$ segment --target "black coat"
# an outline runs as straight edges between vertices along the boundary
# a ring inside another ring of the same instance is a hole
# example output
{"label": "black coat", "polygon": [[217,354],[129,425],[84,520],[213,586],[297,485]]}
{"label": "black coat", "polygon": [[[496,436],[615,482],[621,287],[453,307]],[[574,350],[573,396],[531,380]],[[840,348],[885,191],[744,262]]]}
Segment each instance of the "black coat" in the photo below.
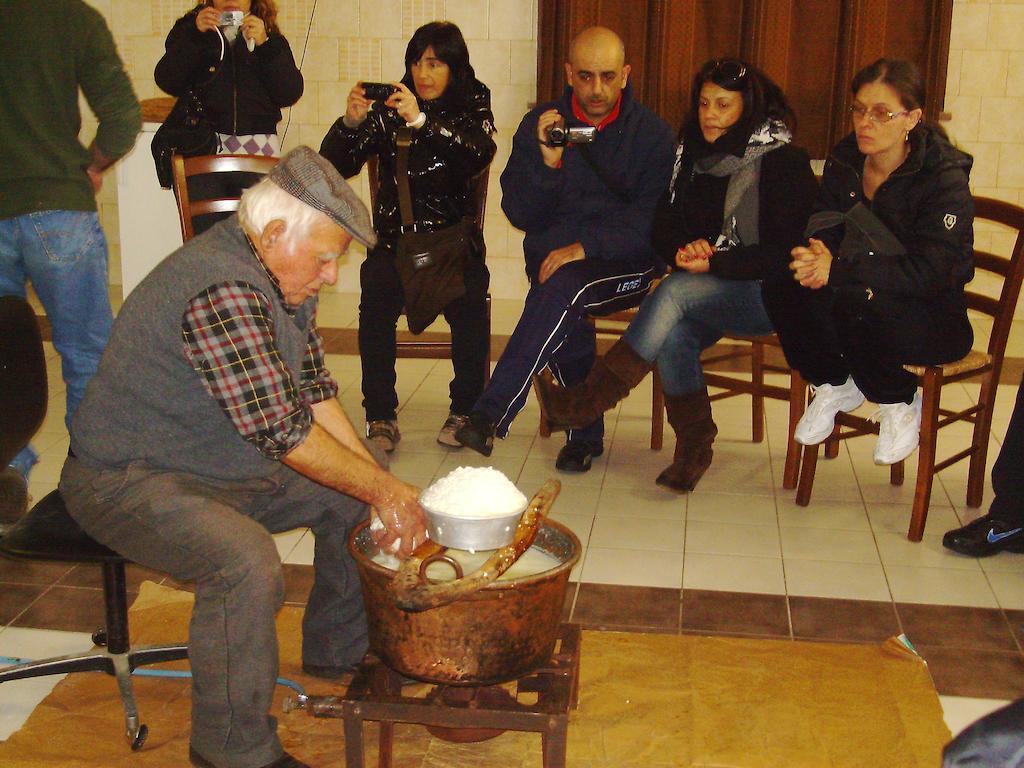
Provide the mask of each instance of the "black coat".
{"label": "black coat", "polygon": [[[838,288],[855,287],[889,292],[895,295],[946,299],[958,313],[964,304],[962,287],[973,278],[973,199],[967,182],[973,158],[954,147],[935,128],[919,125],[910,134],[911,150],[907,158],[876,191],[872,202],[864,198],[862,177],[865,158],[857,148],[855,134],[850,134],[837,144],[826,163],[822,180],[822,193],[816,205],[817,210],[847,211],[859,202],[866,204],[903,245],[907,252],[899,257],[878,258],[871,254],[846,254],[833,260],[828,285]],[[842,227],[837,227],[820,235],[835,257],[839,254]]]}
{"label": "black coat", "polygon": [[[477,214],[471,180],[489,166],[497,148],[492,138],[494,120],[491,110],[489,89],[477,80],[466,105],[455,104],[446,94],[437,99],[420,102],[420,107],[427,117],[426,125],[413,131],[408,164],[408,174],[415,222],[422,231],[435,231]],[[332,126],[323,140],[320,151],[346,179],[357,175],[369,156],[378,156],[378,188],[373,213],[375,229],[386,245],[400,234],[401,221],[395,172],[398,129],[405,126],[405,120],[393,109],[376,104],[358,128],[348,128],[340,117]]]}
{"label": "black coat", "polygon": [[154,74],[157,85],[171,95],[180,96],[191,88],[195,89],[216,131],[220,133],[242,135],[258,133],[274,134],[282,117],[281,108],[297,103],[303,92],[303,78],[296,66],[288,41],[280,34],[269,35],[267,41],[250,53],[241,34],[230,44],[225,45],[224,61],[220,61],[221,44],[216,31],[202,33],[196,28],[195,17],[202,6],[198,6],[176,22],[166,38],[165,53],[156,66]]}
{"label": "black coat", "polygon": [[[805,242],[803,232],[817,193],[817,186],[806,151],[788,144],[762,156],[759,190],[759,243],[739,246],[716,252],[709,262],[711,273],[724,279],[745,280],[763,279],[790,275],[788,267],[792,248]],[[694,159],[684,154],[681,170],[676,179],[676,195],[673,203],[669,203],[671,189],[661,199],[655,217],[652,236],[655,251],[670,266],[675,267],[675,255],[678,249],[698,239],[705,239],[713,244],[722,231],[724,206],[729,177],[716,177],[709,174],[699,174],[690,178]]]}

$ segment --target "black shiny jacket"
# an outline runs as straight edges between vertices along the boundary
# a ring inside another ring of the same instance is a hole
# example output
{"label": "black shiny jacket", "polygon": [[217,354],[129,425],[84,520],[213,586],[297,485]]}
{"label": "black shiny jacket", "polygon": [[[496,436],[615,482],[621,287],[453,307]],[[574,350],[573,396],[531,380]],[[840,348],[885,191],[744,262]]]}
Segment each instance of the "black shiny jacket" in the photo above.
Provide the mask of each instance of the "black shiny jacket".
{"label": "black shiny jacket", "polygon": [[[477,214],[471,181],[490,164],[497,148],[493,139],[494,121],[490,106],[490,90],[483,84],[476,80],[467,105],[453,104],[446,95],[434,100],[420,102],[420,107],[427,117],[426,125],[413,131],[408,167],[414,217],[419,231],[435,231],[458,222],[464,216],[473,217]],[[398,129],[406,124],[395,110],[376,105],[358,128],[348,128],[340,117],[331,127],[321,145],[320,152],[347,178],[357,175],[369,156],[378,156],[378,187],[373,215],[375,229],[386,247],[400,235],[401,221],[395,172]]]}
{"label": "black shiny jacket", "polygon": [[297,103],[303,92],[303,77],[296,66],[288,41],[280,34],[269,35],[267,41],[250,52],[240,34],[233,44],[225,44],[224,61],[220,61],[221,46],[218,33],[212,31],[203,33],[196,28],[195,16],[203,6],[198,6],[176,22],[166,38],[165,53],[156,66],[154,74],[157,85],[170,95],[181,96],[190,88],[195,89],[216,131],[221,133],[242,135],[258,133],[274,134],[282,117],[281,108]]}
{"label": "black shiny jacket", "polygon": [[[846,254],[832,262],[828,285],[836,287],[852,286],[887,291],[896,295],[948,299],[959,310],[963,303],[963,286],[973,278],[973,200],[968,184],[973,158],[952,145],[937,129],[919,124],[910,134],[911,150],[906,159],[876,191],[870,204],[864,197],[862,176],[865,156],[858,151],[855,134],[848,135],[835,146],[824,168],[821,194],[816,209],[846,211],[863,201],[901,242],[907,253],[897,257],[879,258],[872,253]],[[820,236],[834,255],[838,254],[843,227],[836,227]]]}

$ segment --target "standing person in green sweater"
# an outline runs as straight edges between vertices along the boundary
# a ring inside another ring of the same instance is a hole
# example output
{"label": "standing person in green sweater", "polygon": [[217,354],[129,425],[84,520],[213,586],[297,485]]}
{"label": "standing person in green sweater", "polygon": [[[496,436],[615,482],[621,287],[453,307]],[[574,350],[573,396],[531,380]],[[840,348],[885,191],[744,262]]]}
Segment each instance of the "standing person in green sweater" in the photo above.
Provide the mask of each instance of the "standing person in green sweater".
{"label": "standing person in green sweater", "polygon": [[[67,389],[65,423],[70,426],[71,418],[97,366],[113,321],[107,290],[108,252],[99,222],[95,197],[102,185],[102,172],[132,148],[141,127],[141,110],[103,16],[80,0],[4,0],[3,33],[0,37],[0,295],[25,296],[29,280],[46,309]],[[0,476],[0,495],[23,493],[29,472],[38,457],[28,446]],[[100,123],[94,139],[87,149],[80,141],[79,89]]]}

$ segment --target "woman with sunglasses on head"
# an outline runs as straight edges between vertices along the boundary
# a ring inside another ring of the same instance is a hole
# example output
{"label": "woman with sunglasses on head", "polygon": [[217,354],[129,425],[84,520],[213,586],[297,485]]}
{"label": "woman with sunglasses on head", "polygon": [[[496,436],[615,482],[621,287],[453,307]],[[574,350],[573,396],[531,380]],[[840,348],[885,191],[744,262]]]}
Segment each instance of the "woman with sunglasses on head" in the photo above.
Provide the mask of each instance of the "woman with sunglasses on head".
{"label": "woman with sunglasses on head", "polygon": [[594,366],[586,381],[572,388],[557,388],[549,377],[540,381],[539,392],[552,428],[585,425],[623,398],[657,364],[664,389],[668,419],[677,437],[673,463],[658,476],[657,483],[679,493],[692,490],[710,465],[716,430],[699,355],[726,333],[757,335],[773,331],[761,297],[761,281],[773,274],[786,274],[791,249],[799,243],[817,189],[806,152],[792,145],[793,114],[780,88],[759,70],[739,60],[706,61],[693,80],[691,108],[681,130],[671,183],[659,206],[653,228],[654,246],[673,270],[645,300],[623,337]]}
{"label": "woman with sunglasses on head", "polygon": [[[303,78],[295,63],[289,44],[277,26],[277,8],[275,0],[204,0],[176,22],[166,38],[164,55],[156,65],[154,74],[157,85],[172,96],[183,97],[190,89],[196,94],[218,138],[217,154],[246,154],[276,157],[281,154],[277,126],[282,118],[282,109],[297,103],[303,92]],[[196,176],[189,179],[189,196],[198,200],[240,196],[241,191],[260,178],[257,174],[236,172]],[[196,219],[194,226],[197,235],[228,214],[214,214]]]}
{"label": "woman with sunglasses on head", "polygon": [[952,146],[941,129],[922,123],[923,85],[919,70],[908,61],[880,59],[860,71],[852,81],[852,132],[835,146],[824,168],[821,194],[808,227],[809,240],[792,251],[791,278],[766,284],[766,301],[788,361],[811,384],[814,397],[797,426],[794,438],[803,445],[819,444],[831,434],[838,411],[851,412],[867,399],[878,404],[879,437],[874,453],[875,464],[887,465],[903,460],[917,448],[921,415],[921,401],[916,378],[902,366],[941,364],[961,358],[970,350],[974,336],[968,319],[964,285],[973,278],[973,203],[967,180],[973,158]]}

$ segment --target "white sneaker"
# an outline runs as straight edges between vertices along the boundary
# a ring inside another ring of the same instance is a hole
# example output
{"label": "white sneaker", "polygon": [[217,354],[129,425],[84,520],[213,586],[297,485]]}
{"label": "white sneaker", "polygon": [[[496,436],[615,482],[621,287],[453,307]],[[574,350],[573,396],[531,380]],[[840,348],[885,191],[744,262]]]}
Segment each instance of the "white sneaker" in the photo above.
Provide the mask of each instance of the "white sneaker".
{"label": "white sneaker", "polygon": [[805,445],[817,445],[826,439],[833,431],[835,418],[839,411],[852,412],[864,402],[865,398],[850,376],[843,385],[835,386],[827,383],[816,387],[811,384],[811,390],[814,397],[795,428],[794,439],[799,443]]}
{"label": "white sneaker", "polygon": [[917,391],[911,404],[902,403],[880,404],[878,412],[871,418],[880,424],[879,438],[874,451],[874,463],[878,465],[891,465],[903,460],[917,448],[919,441],[919,434],[922,415],[922,402],[921,393]]}

